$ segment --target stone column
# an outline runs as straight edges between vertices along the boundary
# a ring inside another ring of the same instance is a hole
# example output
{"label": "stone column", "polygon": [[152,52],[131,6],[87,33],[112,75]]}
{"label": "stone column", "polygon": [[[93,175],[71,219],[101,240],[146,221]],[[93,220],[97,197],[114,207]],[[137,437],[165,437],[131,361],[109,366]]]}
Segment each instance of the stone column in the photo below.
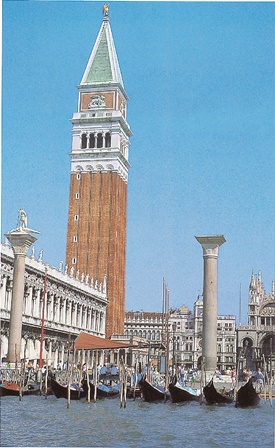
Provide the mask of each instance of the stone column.
{"label": "stone column", "polygon": [[215,236],[196,236],[197,241],[201,244],[203,249],[204,267],[203,290],[203,322],[202,345],[202,356],[203,358],[205,371],[207,376],[211,375],[214,373],[217,366],[217,313],[218,309],[217,292],[217,264],[219,247],[226,241],[224,235],[217,235]]}
{"label": "stone column", "polygon": [[25,258],[29,248],[37,240],[34,236],[27,232],[21,229],[17,229],[5,235],[11,244],[14,255],[14,261],[13,284],[10,318],[10,327],[8,349],[8,361],[11,363],[20,362],[21,334],[22,336],[22,318],[24,294],[24,282],[25,262]]}

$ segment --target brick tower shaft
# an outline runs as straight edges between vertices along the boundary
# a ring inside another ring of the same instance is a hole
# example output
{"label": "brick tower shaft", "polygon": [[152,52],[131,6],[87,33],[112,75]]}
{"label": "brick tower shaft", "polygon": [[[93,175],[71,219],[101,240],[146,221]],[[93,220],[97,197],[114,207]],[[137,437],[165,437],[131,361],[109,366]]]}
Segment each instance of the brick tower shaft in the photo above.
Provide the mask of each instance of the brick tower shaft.
{"label": "brick tower shaft", "polygon": [[114,333],[123,335],[124,329],[126,254],[126,227],[127,197],[129,138],[132,134],[126,119],[126,105],[128,98],[124,88],[111,30],[107,10],[80,85],[79,90],[78,110],[72,117],[73,130],[71,160],[71,175],[66,256],[66,263],[75,275],[89,277],[90,281],[97,282],[98,286],[106,280],[108,302],[106,328],[106,337]]}

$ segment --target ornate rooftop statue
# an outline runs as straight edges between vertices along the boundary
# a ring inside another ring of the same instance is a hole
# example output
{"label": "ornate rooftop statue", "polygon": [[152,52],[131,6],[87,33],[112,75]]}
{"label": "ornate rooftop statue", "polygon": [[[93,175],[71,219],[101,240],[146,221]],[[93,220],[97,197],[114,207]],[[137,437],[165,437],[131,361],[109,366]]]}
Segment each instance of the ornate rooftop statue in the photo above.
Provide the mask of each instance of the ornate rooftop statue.
{"label": "ornate rooftop statue", "polygon": [[109,12],[109,5],[108,4],[104,4],[103,8],[103,12],[104,16],[108,16]]}

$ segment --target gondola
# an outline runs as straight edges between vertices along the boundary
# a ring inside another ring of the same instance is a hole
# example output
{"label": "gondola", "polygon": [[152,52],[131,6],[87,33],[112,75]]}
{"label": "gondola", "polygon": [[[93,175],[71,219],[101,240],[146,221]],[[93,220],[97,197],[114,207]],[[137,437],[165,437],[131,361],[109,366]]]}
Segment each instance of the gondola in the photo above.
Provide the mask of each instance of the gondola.
{"label": "gondola", "polygon": [[251,377],[246,384],[240,387],[240,388],[237,392],[236,398],[236,402],[235,406],[238,407],[242,407],[257,406],[260,402],[260,397],[253,385]]}
{"label": "gondola", "polygon": [[[7,396],[15,396],[19,397],[20,389],[19,385],[15,382],[11,382],[5,381],[0,385],[0,397]],[[30,384],[22,388],[22,396],[31,395],[39,395],[40,393],[40,387],[31,385]]]}
{"label": "gondola", "polygon": [[[113,387],[102,384],[98,384],[100,385],[97,385],[97,390],[96,397],[100,399],[103,398],[111,398],[118,397],[119,393],[119,385],[113,386]],[[95,388],[94,384],[90,382],[90,399],[93,399],[95,390]]]}
{"label": "gondola", "polygon": [[[69,386],[60,384],[59,382],[52,378],[50,380],[50,387],[52,391],[56,398],[63,398],[67,399],[68,397],[68,387]],[[70,388],[70,399],[73,400],[78,400],[81,398],[86,398],[87,396],[87,383],[86,386],[84,381],[83,384],[80,388],[77,384],[72,384]]]}
{"label": "gondola", "polygon": [[233,392],[228,394],[222,394],[221,392],[217,391],[213,383],[213,379],[203,388],[203,392],[206,402],[211,405],[214,404],[229,404],[233,402]]}
{"label": "gondola", "polygon": [[142,378],[139,382],[139,385],[144,401],[149,402],[159,401],[163,401],[169,399],[170,399],[170,394],[166,393],[163,387],[159,386],[153,386],[146,378]]}
{"label": "gondola", "polygon": [[198,392],[189,388],[181,386],[179,383],[174,384],[174,382],[173,382],[169,384],[169,390],[171,397],[171,401],[174,403],[179,403],[183,402],[196,401],[198,402],[200,400],[200,396],[196,394]]}

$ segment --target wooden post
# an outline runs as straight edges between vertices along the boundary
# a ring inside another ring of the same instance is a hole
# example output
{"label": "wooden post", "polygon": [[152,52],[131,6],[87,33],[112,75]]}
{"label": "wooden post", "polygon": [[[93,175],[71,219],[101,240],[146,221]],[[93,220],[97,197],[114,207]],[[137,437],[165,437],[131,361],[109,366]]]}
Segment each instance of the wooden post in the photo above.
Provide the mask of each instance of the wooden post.
{"label": "wooden post", "polygon": [[238,385],[238,381],[239,373],[238,375],[239,369],[239,359],[237,360],[236,371],[235,381],[234,388],[234,402],[236,402],[237,395]]}
{"label": "wooden post", "polygon": [[126,404],[127,392],[127,372],[125,366],[124,367],[124,408],[126,408]]}
{"label": "wooden post", "polygon": [[119,371],[119,378],[120,384],[119,382],[120,390],[120,409],[123,405],[125,409],[126,407],[127,387],[127,376],[125,367],[123,361],[122,357],[120,360]]}
{"label": "wooden post", "polygon": [[94,369],[94,373],[93,377],[94,381],[94,402],[96,402],[97,396],[97,371],[98,355],[98,350],[96,350],[95,354]]}
{"label": "wooden post", "polygon": [[18,373],[18,359],[17,348],[17,344],[15,344],[15,359],[16,357],[15,365],[15,369],[14,382],[17,382],[18,384],[18,378],[19,374]]}
{"label": "wooden post", "polygon": [[123,395],[123,379],[122,370],[121,361],[120,359],[119,368],[119,387],[120,403],[120,408],[122,407]]}
{"label": "wooden post", "polygon": [[86,374],[87,378],[86,376],[87,384],[88,398],[88,402],[89,404],[91,399],[90,394],[90,388],[89,375],[88,368],[88,364],[86,364]]}
{"label": "wooden post", "polygon": [[42,393],[43,383],[42,374],[42,370],[39,366],[38,372],[40,372],[40,379],[39,377],[40,381],[40,396]]}
{"label": "wooden post", "polygon": [[80,365],[79,374],[78,385],[79,389],[78,394],[79,392],[79,398],[80,396],[80,389],[82,385],[83,368],[83,355],[84,351],[82,348],[81,352]]}
{"label": "wooden post", "polygon": [[137,362],[137,358],[136,361],[135,366],[134,381],[134,385],[133,396],[134,402],[136,397],[136,393],[137,377],[138,379],[137,374],[138,373],[137,370],[138,372],[137,366],[138,368]]}
{"label": "wooden post", "polygon": [[264,388],[264,401],[266,404],[266,379],[267,381],[267,386],[268,384],[268,378],[266,370],[266,366],[265,357],[263,354],[263,360],[264,376],[263,386]]}
{"label": "wooden post", "polygon": [[43,354],[44,335],[44,329],[45,311],[46,292],[47,274],[47,267],[45,270],[44,282],[43,295],[42,309],[41,326],[41,335],[40,352],[39,367],[42,368],[43,362],[42,358]]}
{"label": "wooden post", "polygon": [[20,375],[19,379],[20,377],[19,384],[19,401],[23,400],[22,399],[23,393],[24,375],[24,369],[23,365],[24,363],[24,359],[21,363]]}
{"label": "wooden post", "polygon": [[166,400],[166,394],[169,388],[169,342],[170,344],[169,335],[169,325],[168,327],[169,321],[169,306],[170,292],[166,285],[165,287],[165,311],[166,321],[165,325],[166,333],[166,373],[165,390],[165,402]]}
{"label": "wooden post", "polygon": [[273,339],[271,335],[270,342],[270,371],[269,388],[269,398],[270,404],[272,407],[272,345]]}
{"label": "wooden post", "polygon": [[[73,369],[73,359],[71,360],[70,371],[68,381],[68,391],[67,408],[71,407],[70,406],[70,389],[72,381]],[[70,358],[69,357],[68,355],[68,362]],[[68,347],[68,350],[70,350],[70,347]],[[68,363],[69,365],[69,362]]]}
{"label": "wooden post", "polygon": [[201,366],[201,370],[200,387],[200,406],[203,402],[203,384],[204,368],[204,363],[202,358]]}
{"label": "wooden post", "polygon": [[44,386],[45,392],[45,399],[47,399],[47,395],[48,381],[48,354],[46,354],[46,367],[45,382]]}

